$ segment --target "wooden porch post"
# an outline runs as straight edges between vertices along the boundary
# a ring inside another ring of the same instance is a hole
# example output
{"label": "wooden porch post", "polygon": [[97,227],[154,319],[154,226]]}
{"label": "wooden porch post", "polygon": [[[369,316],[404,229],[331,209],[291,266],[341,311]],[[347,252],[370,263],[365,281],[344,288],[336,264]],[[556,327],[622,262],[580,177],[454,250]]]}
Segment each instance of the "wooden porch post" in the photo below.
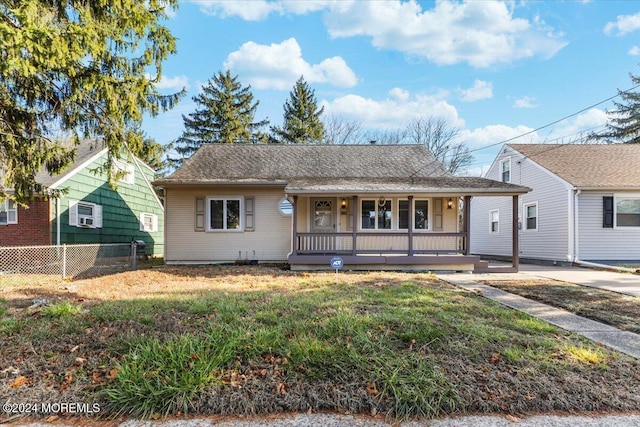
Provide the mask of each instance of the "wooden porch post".
{"label": "wooden porch post", "polygon": [[463,216],[464,231],[466,234],[466,236],[463,254],[468,256],[470,252],[470,242],[471,238],[470,227],[470,213],[471,215],[470,204],[471,196],[464,196],[463,209],[464,207]]}
{"label": "wooden porch post", "polygon": [[352,210],[353,214],[352,227],[352,255],[355,256],[357,255],[357,234],[358,212],[358,207],[357,202],[358,198],[356,194],[352,198]]}
{"label": "wooden porch post", "polygon": [[292,216],[292,225],[293,231],[292,229],[293,249],[293,255],[297,255],[298,248],[297,241],[297,217],[298,213],[297,208],[298,200],[298,196],[294,195],[293,198],[292,209],[293,207]]}
{"label": "wooden porch post", "polygon": [[413,221],[412,214],[413,210],[412,205],[413,196],[411,195],[409,196],[408,197],[408,205],[409,203],[408,210],[408,254],[409,256],[413,256]]}
{"label": "wooden porch post", "polygon": [[516,272],[519,270],[519,239],[518,220],[519,202],[518,204],[519,196],[515,194],[512,198],[512,266]]}

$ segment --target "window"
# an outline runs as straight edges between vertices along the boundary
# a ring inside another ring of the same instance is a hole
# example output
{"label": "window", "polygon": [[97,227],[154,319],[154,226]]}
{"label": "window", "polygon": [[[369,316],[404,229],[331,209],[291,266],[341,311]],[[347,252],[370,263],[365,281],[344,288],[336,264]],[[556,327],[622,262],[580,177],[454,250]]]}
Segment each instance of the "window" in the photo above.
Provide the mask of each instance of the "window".
{"label": "window", "polygon": [[501,180],[506,183],[510,182],[511,158],[507,158],[501,162]]}
{"label": "window", "polygon": [[140,213],[140,231],[149,232],[158,232],[158,219],[156,215],[148,213]]}
{"label": "window", "polygon": [[615,227],[640,227],[640,196],[637,197],[627,197],[623,198],[619,197],[615,197]]}
{"label": "window", "polygon": [[[413,200],[413,226],[415,230],[425,230],[429,229],[428,214],[428,200]],[[408,229],[409,217],[409,200],[399,200],[398,223],[398,229]]]}
{"label": "window", "polygon": [[69,225],[84,228],[102,228],[102,206],[91,203],[82,201],[77,201],[69,200]]}
{"label": "window", "polygon": [[207,205],[208,209],[207,214],[207,227],[208,231],[241,231],[242,229],[241,215],[242,207],[242,199],[239,197],[235,197],[217,198],[209,197]]}
{"label": "window", "polygon": [[0,203],[0,225],[14,224],[18,224],[17,206],[13,200],[7,199],[5,201]]}
{"label": "window", "polygon": [[524,204],[525,220],[525,230],[537,230],[537,224],[538,208],[537,203]]}
{"label": "window", "polygon": [[135,177],[134,174],[134,169],[133,165],[127,163],[116,159],[113,163],[113,171],[118,177],[117,182],[129,184],[134,184]]}
{"label": "window", "polygon": [[386,200],[383,196],[377,200],[362,200],[361,205],[361,229],[376,229],[380,230],[392,228],[392,207],[391,200]]}
{"label": "window", "polygon": [[286,216],[291,216],[293,212],[293,207],[291,203],[288,199],[284,198],[282,198],[278,203],[278,209],[281,215]]}
{"label": "window", "polygon": [[499,232],[499,210],[493,210],[491,211],[490,212],[490,231],[491,233],[495,233]]}

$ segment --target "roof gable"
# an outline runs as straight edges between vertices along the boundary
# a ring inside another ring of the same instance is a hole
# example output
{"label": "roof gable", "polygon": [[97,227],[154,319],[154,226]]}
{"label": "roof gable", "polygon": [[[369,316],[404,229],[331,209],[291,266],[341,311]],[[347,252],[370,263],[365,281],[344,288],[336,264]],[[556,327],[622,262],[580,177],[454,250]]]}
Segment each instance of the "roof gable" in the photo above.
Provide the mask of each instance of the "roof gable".
{"label": "roof gable", "polygon": [[619,189],[630,188],[640,188],[640,144],[507,144],[514,150],[576,187],[587,188],[615,188]]}

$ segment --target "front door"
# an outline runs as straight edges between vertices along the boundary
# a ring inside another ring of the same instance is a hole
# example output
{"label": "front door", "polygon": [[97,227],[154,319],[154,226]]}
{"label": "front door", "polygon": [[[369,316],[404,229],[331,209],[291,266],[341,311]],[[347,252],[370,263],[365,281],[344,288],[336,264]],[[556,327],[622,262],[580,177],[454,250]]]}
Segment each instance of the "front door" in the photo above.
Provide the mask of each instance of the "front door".
{"label": "front door", "polygon": [[[325,198],[319,198],[317,199],[311,199],[312,233],[331,233],[335,232],[335,199]],[[333,253],[336,247],[335,236],[330,234],[324,235],[320,234],[312,237],[311,241],[311,245],[314,251],[318,253]]]}

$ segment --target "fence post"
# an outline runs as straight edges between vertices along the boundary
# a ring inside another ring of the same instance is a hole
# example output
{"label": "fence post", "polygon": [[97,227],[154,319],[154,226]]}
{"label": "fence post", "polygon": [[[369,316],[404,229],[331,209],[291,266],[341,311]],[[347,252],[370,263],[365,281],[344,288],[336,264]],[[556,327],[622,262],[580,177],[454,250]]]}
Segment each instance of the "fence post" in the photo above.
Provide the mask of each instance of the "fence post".
{"label": "fence post", "polygon": [[67,249],[66,244],[63,244],[63,252],[62,256],[63,260],[62,271],[62,278],[63,280],[66,279],[67,258]]}
{"label": "fence post", "polygon": [[137,244],[135,240],[132,240],[131,244],[132,264],[132,270],[136,270],[137,268]]}

